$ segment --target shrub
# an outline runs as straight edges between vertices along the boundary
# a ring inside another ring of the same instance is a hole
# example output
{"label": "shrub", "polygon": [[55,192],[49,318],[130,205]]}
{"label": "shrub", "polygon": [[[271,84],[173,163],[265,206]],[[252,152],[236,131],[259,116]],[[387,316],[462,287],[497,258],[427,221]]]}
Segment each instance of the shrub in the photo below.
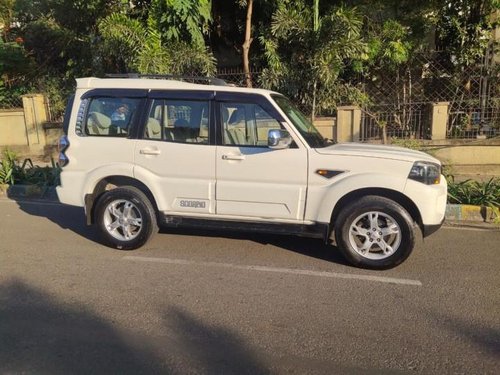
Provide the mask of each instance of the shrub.
{"label": "shrub", "polygon": [[3,159],[0,163],[0,184],[7,184],[12,185],[16,184],[35,185],[42,187],[55,186],[59,184],[60,166],[52,160],[51,162],[51,166],[42,167],[34,165],[31,159],[25,159],[21,166],[18,162],[17,156],[13,152],[6,150],[3,154]]}
{"label": "shrub", "polygon": [[12,152],[6,149],[3,153],[3,159],[0,163],[0,184],[14,184],[14,173],[16,162],[16,155]]}
{"label": "shrub", "polygon": [[453,176],[448,176],[448,202],[458,204],[467,204],[494,207],[500,207],[500,178],[491,178],[490,180],[483,182],[475,181],[470,179],[456,183]]}

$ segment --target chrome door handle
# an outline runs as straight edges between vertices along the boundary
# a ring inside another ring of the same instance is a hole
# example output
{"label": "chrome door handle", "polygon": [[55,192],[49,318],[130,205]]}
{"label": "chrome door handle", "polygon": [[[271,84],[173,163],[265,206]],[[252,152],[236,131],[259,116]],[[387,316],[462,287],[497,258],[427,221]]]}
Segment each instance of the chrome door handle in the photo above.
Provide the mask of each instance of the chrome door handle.
{"label": "chrome door handle", "polygon": [[243,155],[222,155],[222,159],[225,160],[244,160],[245,158],[245,156]]}
{"label": "chrome door handle", "polygon": [[143,148],[145,149],[140,149],[140,154],[147,155],[160,155],[161,153],[162,152],[158,149],[154,148],[155,149],[149,148]]}

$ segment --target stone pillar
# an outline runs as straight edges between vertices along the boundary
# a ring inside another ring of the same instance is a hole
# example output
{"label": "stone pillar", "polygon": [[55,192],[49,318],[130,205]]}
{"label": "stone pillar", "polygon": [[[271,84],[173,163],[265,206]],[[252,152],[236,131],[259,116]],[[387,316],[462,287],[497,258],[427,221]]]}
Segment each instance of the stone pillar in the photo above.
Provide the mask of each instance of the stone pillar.
{"label": "stone pillar", "polygon": [[337,116],[336,137],[334,140],[337,142],[356,142],[360,140],[361,116],[361,109],[356,106],[342,106],[337,108]]}
{"label": "stone pillar", "polygon": [[435,102],[431,104],[431,140],[442,140],[446,139],[447,132],[448,114],[448,110],[449,102]]}
{"label": "stone pillar", "polygon": [[327,138],[328,139],[334,139],[335,137],[334,131],[335,127],[335,118],[329,117],[317,117],[314,121],[314,125],[323,137]]}
{"label": "stone pillar", "polygon": [[48,116],[45,96],[41,94],[30,94],[22,96],[24,110],[26,134],[29,147],[30,146],[45,146],[45,136],[43,128],[43,124],[48,121]]}

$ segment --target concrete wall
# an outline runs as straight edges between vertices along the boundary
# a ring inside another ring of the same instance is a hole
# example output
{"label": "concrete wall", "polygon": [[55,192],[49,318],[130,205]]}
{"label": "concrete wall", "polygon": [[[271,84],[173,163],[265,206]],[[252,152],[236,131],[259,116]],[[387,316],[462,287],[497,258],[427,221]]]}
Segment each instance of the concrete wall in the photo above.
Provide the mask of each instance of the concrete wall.
{"label": "concrete wall", "polygon": [[23,109],[12,109],[10,110],[0,110],[0,146],[3,145],[22,146],[27,145],[27,138],[24,113]]}
{"label": "concrete wall", "polygon": [[43,124],[47,122],[49,118],[45,96],[38,94],[31,94],[22,96],[23,104],[23,108],[16,109],[0,110],[0,146],[34,146],[43,147],[45,144],[45,135],[43,129]]}
{"label": "concrete wall", "polygon": [[500,177],[500,145],[491,144],[481,145],[448,145],[435,148],[429,148],[428,152],[437,158],[448,168],[448,172],[462,179],[468,178],[479,179],[488,179],[492,177]]}

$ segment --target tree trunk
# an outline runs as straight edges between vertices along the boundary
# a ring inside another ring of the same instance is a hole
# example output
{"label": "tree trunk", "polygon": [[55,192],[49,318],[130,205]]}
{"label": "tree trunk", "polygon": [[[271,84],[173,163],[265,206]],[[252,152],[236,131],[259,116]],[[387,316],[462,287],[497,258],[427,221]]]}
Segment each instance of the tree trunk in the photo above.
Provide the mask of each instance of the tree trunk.
{"label": "tree trunk", "polygon": [[316,99],[317,85],[317,81],[315,78],[313,85],[313,96],[311,114],[311,123],[314,123],[316,112]]}
{"label": "tree trunk", "polygon": [[243,68],[245,76],[246,84],[247,87],[252,87],[252,79],[249,64],[249,52],[250,46],[253,40],[251,37],[252,18],[253,4],[253,0],[247,0],[247,12],[245,30],[245,38],[244,42],[242,46],[243,50]]}

